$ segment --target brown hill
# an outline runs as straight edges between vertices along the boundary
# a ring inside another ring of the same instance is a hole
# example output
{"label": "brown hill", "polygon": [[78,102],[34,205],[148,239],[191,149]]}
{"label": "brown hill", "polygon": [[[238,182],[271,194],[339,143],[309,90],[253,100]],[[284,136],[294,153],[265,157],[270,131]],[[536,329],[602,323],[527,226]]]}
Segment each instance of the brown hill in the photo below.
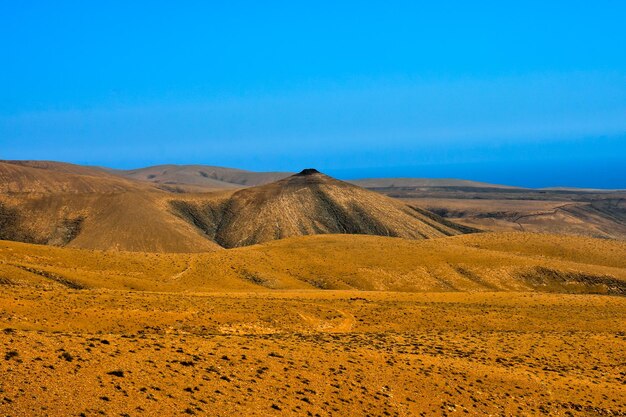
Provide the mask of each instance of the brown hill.
{"label": "brown hill", "polygon": [[134,181],[130,181],[107,173],[96,168],[85,167],[71,164],[45,161],[0,161],[0,194],[25,193],[108,193],[135,190],[146,187],[142,184]]}
{"label": "brown hill", "polygon": [[0,162],[0,238],[26,242],[96,249],[112,249],[142,251],[179,251],[190,252],[212,250],[220,247],[169,211],[167,200],[172,194],[155,189],[152,185],[120,178],[97,169],[54,162],[24,161]]}
{"label": "brown hill", "polygon": [[168,164],[130,170],[107,170],[113,174],[136,180],[147,181],[165,186],[192,186],[213,189],[226,189],[239,188],[243,186],[253,186],[265,184],[276,181],[291,175],[291,173],[277,172],[255,172],[237,169],[202,165],[178,165]]}
{"label": "brown hill", "polygon": [[239,190],[220,200],[208,203],[184,200],[172,201],[172,207],[178,214],[199,228],[217,243],[226,248],[244,246],[288,237],[319,234],[365,234],[420,239],[447,236],[470,232],[475,230],[445,221],[426,211],[411,207],[381,195],[332,178],[312,169],[307,169],[299,173],[271,184]]}

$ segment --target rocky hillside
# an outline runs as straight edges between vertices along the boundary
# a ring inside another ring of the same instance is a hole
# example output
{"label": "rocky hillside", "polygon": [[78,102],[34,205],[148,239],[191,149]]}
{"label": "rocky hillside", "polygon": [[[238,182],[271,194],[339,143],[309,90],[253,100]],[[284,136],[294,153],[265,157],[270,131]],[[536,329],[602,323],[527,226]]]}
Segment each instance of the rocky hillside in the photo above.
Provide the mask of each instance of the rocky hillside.
{"label": "rocky hillside", "polygon": [[225,248],[244,246],[289,237],[320,234],[364,234],[419,239],[447,236],[471,232],[476,230],[446,221],[427,211],[414,208],[392,199],[345,182],[337,180],[312,169],[307,169],[297,174],[270,184],[238,190],[221,200],[206,202],[180,199],[171,202],[172,209],[183,218],[203,231],[210,238]]}

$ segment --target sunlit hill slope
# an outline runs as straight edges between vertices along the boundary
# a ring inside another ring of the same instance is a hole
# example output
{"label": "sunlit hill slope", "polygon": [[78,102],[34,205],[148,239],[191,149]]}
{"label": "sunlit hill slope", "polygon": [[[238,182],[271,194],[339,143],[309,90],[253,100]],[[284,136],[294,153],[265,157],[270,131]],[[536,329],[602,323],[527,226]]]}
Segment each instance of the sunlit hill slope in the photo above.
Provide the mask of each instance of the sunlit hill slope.
{"label": "sunlit hill slope", "polygon": [[417,291],[533,291],[614,294],[626,294],[626,242],[521,233],[492,233],[416,241],[388,237],[345,235],[321,235],[287,239],[241,248],[202,254],[155,254],[122,252],[116,253],[52,247],[3,241],[0,246],[0,273],[4,285],[37,286],[77,289],[102,288],[160,291],[264,291],[278,289],[337,289]]}

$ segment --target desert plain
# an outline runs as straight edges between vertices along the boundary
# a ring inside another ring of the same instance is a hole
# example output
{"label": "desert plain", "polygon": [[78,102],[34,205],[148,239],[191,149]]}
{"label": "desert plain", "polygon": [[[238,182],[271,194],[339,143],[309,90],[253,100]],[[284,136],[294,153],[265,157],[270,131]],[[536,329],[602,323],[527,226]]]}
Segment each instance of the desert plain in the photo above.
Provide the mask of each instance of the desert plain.
{"label": "desert plain", "polygon": [[[113,253],[6,242],[0,243],[1,309],[0,414],[8,416],[56,415],[61,416],[218,415],[393,415],[591,415],[625,415],[626,281],[626,245],[620,242],[519,233],[470,235],[421,241],[365,236],[311,236],[207,254]],[[419,264],[430,267],[428,288],[410,287],[419,277],[410,274]],[[557,272],[573,269],[597,274]],[[318,255],[302,255],[316,247]],[[207,273],[206,265],[218,265]],[[214,288],[221,281],[225,289]]]}

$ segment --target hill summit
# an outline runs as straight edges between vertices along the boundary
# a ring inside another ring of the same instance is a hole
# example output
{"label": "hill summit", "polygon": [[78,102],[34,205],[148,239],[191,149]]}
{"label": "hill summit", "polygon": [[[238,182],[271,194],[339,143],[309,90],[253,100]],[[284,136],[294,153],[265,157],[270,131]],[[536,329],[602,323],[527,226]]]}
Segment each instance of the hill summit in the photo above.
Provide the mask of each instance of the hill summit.
{"label": "hill summit", "polygon": [[239,190],[231,194],[225,200],[203,202],[182,200],[172,201],[172,206],[179,215],[201,229],[214,241],[226,248],[250,245],[267,241],[297,236],[320,234],[365,234],[420,239],[454,235],[471,231],[470,229],[441,219],[429,212],[415,208],[363,188],[330,177],[312,168],[307,168],[296,174],[269,184]]}
{"label": "hill summit", "polygon": [[317,169],[311,168],[308,168],[304,169],[300,172],[297,174],[294,175],[298,176],[306,176],[316,174],[320,174],[320,173]]}

